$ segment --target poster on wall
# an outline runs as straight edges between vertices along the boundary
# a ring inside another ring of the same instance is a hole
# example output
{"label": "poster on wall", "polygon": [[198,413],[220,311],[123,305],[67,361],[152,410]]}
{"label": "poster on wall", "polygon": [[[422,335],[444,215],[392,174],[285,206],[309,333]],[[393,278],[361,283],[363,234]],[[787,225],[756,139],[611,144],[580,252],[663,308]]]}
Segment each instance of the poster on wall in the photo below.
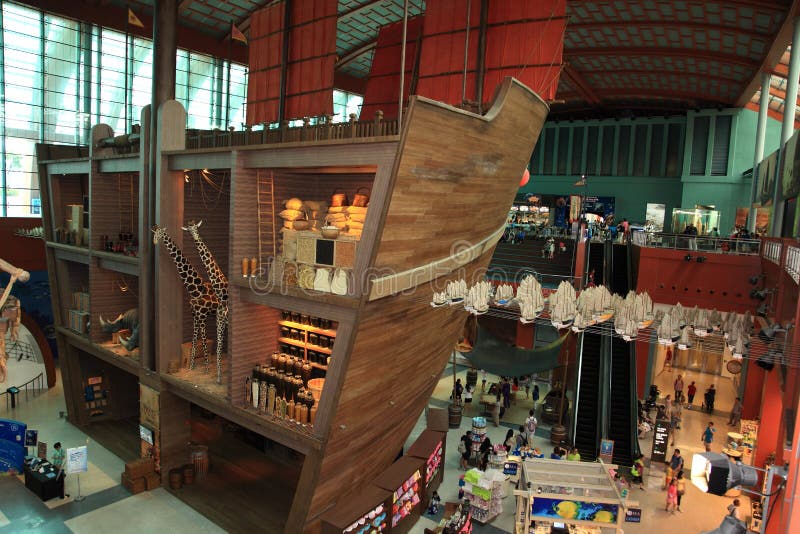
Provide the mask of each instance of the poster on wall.
{"label": "poster on wall", "polygon": [[657,232],[663,232],[664,228],[664,224],[666,207],[665,204],[651,203],[646,203],[646,220],[645,224],[648,231]]}
{"label": "poster on wall", "polygon": [[800,161],[797,159],[800,158],[800,151],[797,150],[798,134],[796,131],[795,133],[786,144],[783,161],[782,178],[782,193],[784,198],[791,198],[797,196],[800,191]]}
{"label": "poster on wall", "polygon": [[588,521],[611,524],[616,523],[619,510],[619,506],[615,504],[557,499],[542,497],[534,497],[531,506],[531,515],[540,518]]}
{"label": "poster on wall", "polygon": [[737,207],[735,217],[734,225],[737,227],[742,227],[746,226],[749,213],[749,208],[743,207]]}
{"label": "poster on wall", "polygon": [[762,205],[767,205],[772,203],[774,193],[775,181],[775,173],[778,153],[775,151],[767,157],[758,165],[757,188],[757,197]]}

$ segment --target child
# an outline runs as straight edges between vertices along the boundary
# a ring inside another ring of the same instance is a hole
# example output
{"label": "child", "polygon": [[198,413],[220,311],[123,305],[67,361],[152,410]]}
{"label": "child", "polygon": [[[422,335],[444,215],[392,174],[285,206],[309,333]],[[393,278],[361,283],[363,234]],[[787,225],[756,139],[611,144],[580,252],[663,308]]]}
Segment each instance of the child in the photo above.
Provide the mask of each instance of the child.
{"label": "child", "polygon": [[674,514],[677,507],[677,501],[678,495],[676,481],[673,477],[670,482],[667,490],[666,511]]}
{"label": "child", "polygon": [[430,505],[428,510],[428,514],[433,515],[437,515],[438,511],[441,504],[441,500],[437,492],[434,491],[431,498]]}

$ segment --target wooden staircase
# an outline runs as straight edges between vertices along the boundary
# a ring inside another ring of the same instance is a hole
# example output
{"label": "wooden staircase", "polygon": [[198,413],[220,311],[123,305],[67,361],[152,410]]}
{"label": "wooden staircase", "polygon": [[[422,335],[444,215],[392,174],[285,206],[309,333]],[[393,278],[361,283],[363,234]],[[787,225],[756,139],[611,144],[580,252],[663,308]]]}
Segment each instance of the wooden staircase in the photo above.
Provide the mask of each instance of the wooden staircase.
{"label": "wooden staircase", "polygon": [[[498,243],[488,269],[488,278],[510,282],[519,282],[525,275],[533,271],[546,276],[571,278],[573,275],[575,240],[566,238],[555,238],[556,248],[552,259],[543,257],[542,252],[546,243],[545,239],[528,238],[524,242],[515,244],[504,242]],[[558,245],[562,241],[566,246],[566,251],[560,253]],[[543,280],[543,285],[548,280]]]}

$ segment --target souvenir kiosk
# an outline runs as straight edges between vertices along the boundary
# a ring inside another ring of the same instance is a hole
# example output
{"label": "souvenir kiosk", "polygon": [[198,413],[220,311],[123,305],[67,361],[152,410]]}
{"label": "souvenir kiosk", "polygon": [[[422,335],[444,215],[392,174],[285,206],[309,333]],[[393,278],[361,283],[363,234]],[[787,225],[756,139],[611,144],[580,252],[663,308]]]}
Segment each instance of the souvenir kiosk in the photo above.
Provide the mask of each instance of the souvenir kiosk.
{"label": "souvenir kiosk", "polygon": [[408,456],[425,460],[423,477],[425,489],[425,494],[429,500],[433,492],[437,490],[443,480],[444,474],[444,452],[447,433],[426,429],[422,433],[408,450],[406,454]]}
{"label": "souvenir kiosk", "polygon": [[612,475],[617,466],[596,462],[573,462],[561,460],[537,459],[526,459],[522,464],[519,489],[514,492],[517,502],[515,532],[519,534],[533,532],[537,534],[563,533],[578,534],[590,534],[622,533],[623,522],[640,522],[641,514],[638,503],[627,499],[627,491],[623,488],[621,493]]}

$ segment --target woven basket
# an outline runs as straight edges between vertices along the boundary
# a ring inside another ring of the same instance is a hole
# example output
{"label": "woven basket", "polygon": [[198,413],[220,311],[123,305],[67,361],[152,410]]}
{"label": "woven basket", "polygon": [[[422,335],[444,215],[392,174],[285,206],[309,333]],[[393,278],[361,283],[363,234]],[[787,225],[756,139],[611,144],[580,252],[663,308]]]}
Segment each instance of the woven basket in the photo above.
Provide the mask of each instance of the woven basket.
{"label": "woven basket", "polygon": [[[353,198],[352,205],[358,207],[364,207],[368,205],[369,199],[370,190],[365,187],[360,187],[357,191]],[[366,190],[366,194],[359,193],[363,190]]]}
{"label": "woven basket", "polygon": [[337,189],[332,195],[331,200],[331,207],[339,207],[347,205],[347,197],[345,193]]}

